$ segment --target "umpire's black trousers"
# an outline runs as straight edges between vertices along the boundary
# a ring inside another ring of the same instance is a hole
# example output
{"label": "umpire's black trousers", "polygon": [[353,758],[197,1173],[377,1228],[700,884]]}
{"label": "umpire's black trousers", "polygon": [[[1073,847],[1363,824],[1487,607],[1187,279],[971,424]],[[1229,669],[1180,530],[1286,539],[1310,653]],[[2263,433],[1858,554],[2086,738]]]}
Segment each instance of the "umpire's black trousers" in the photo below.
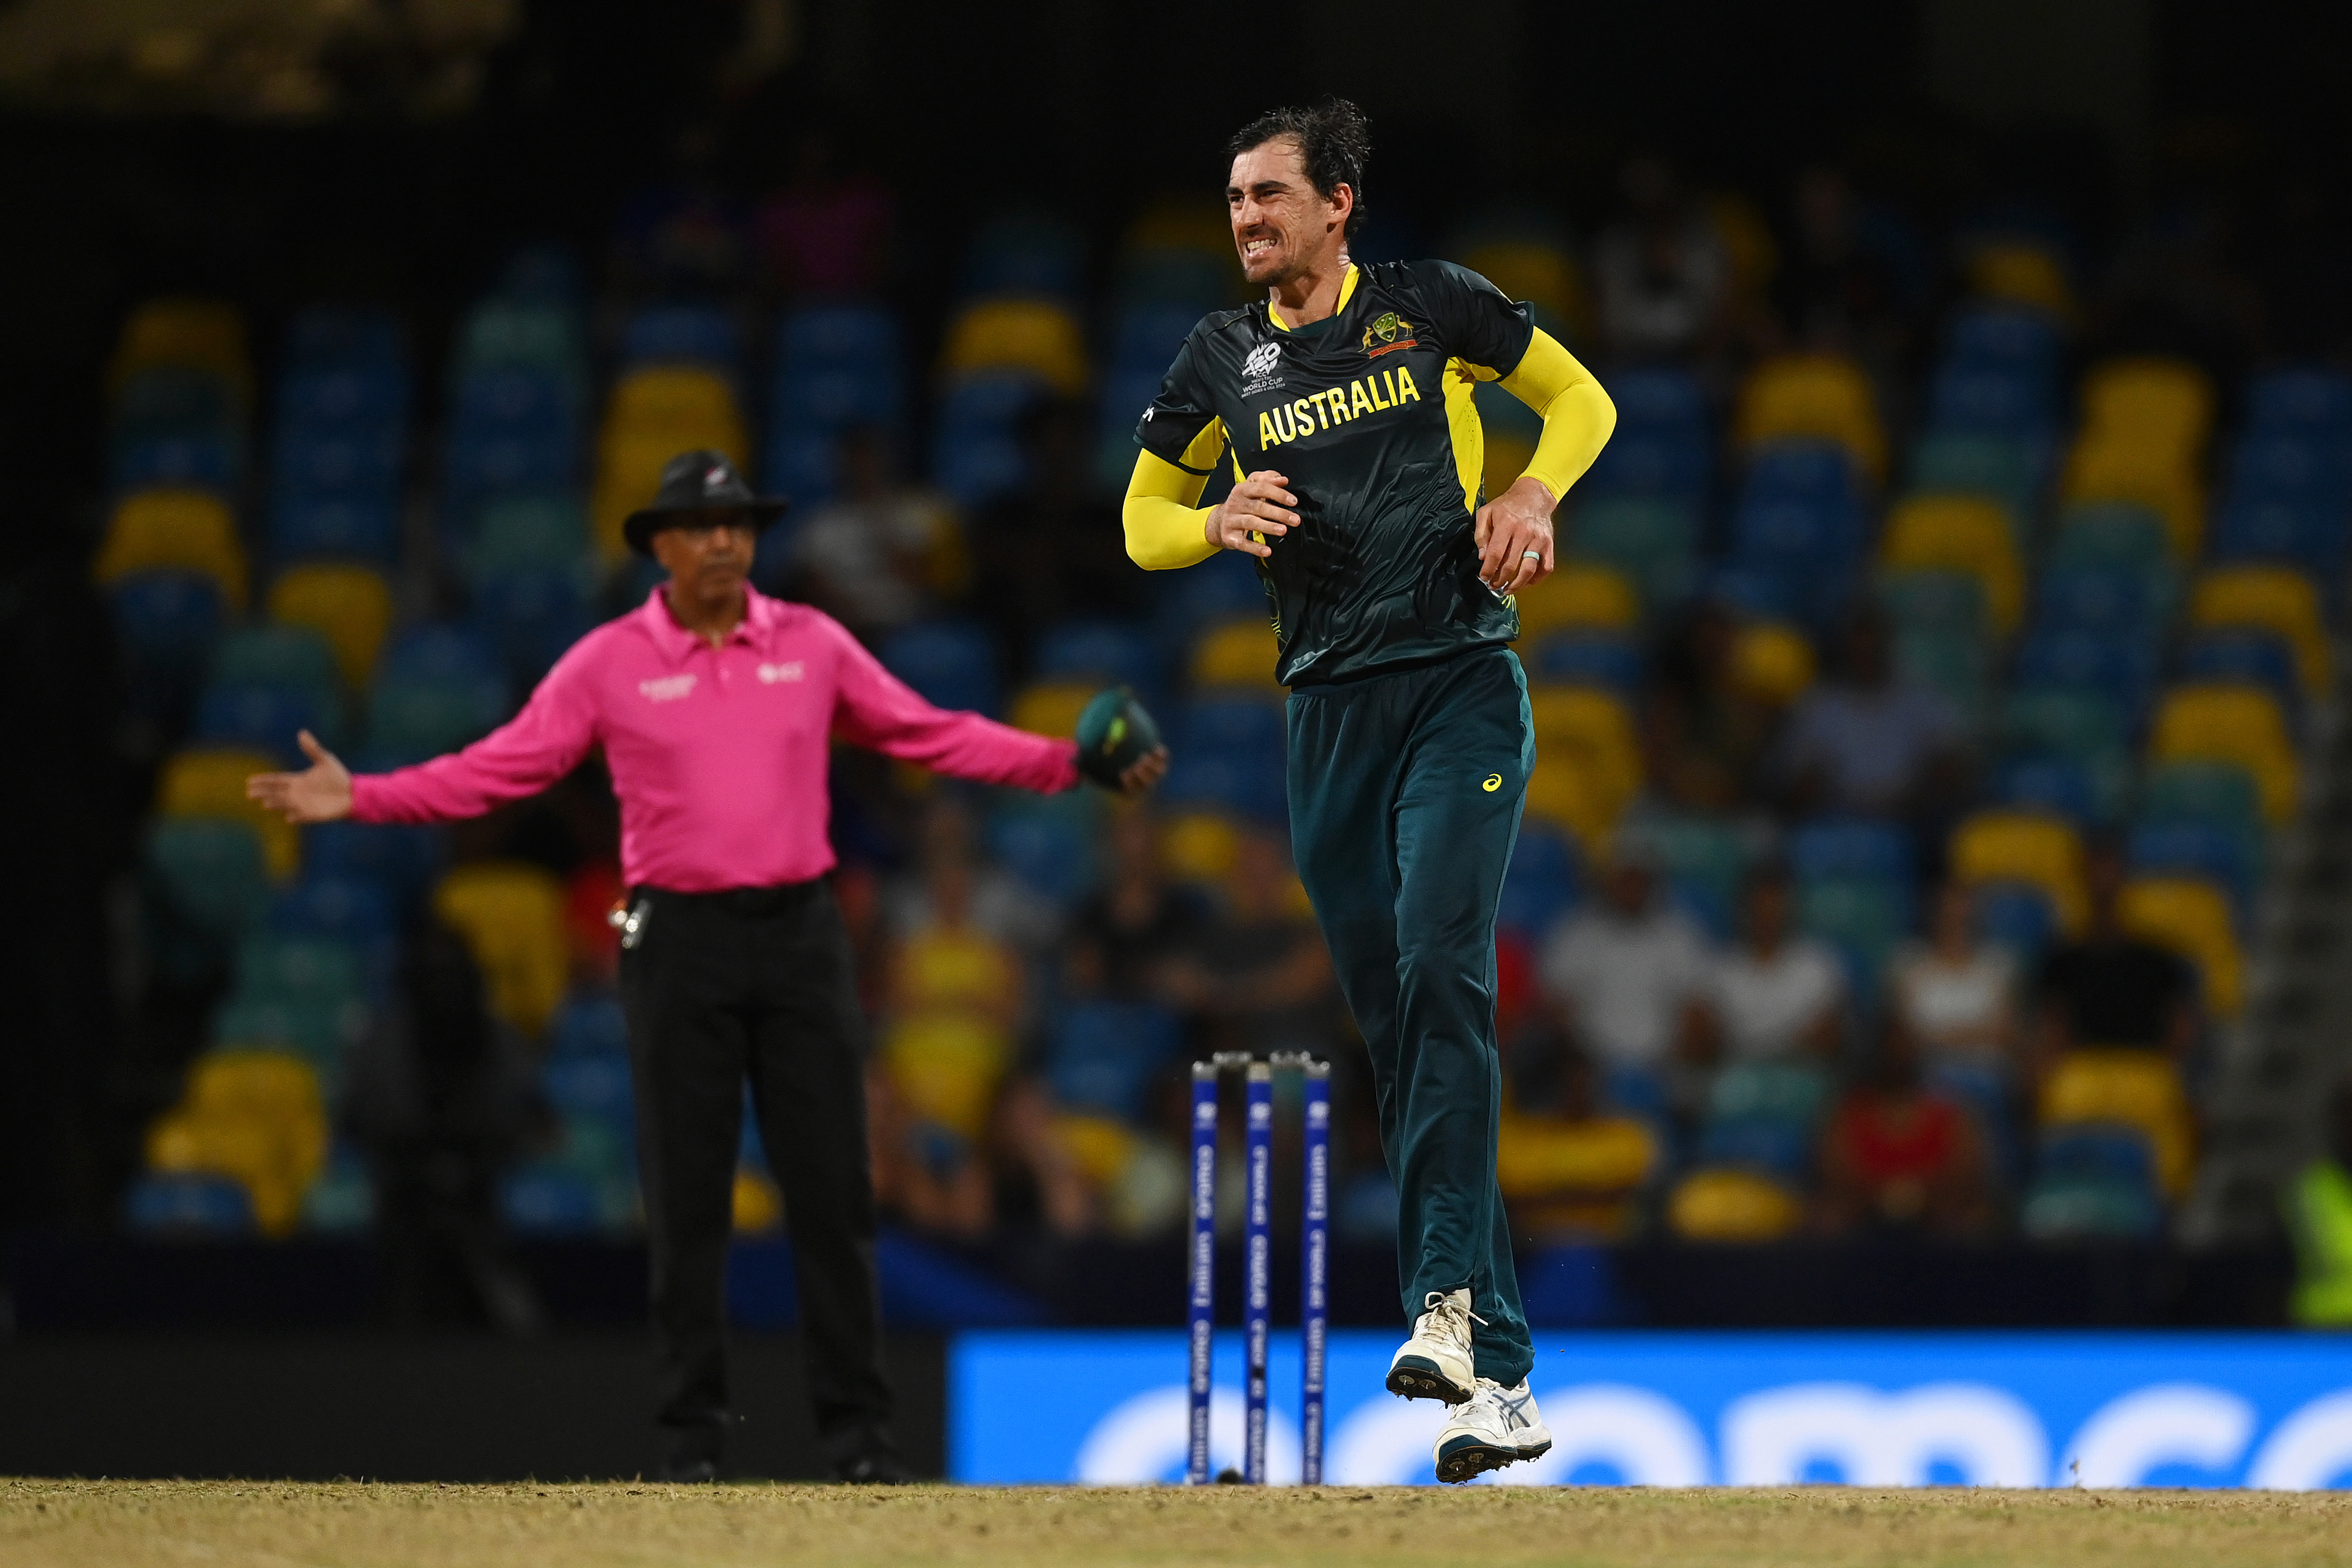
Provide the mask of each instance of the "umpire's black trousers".
{"label": "umpire's black trousers", "polygon": [[645,908],[635,942],[621,955],[620,987],[633,1062],[662,1423],[676,1431],[681,1451],[717,1458],[730,1417],[724,1345],[724,1280],[746,1078],[767,1158],[783,1196],[793,1250],[809,1380],[821,1441],[836,1460],[885,1442],[891,1393],[883,1371],[873,1247],[876,1229],[863,1088],[863,1026],[848,937],[828,886],[814,882],[704,894],[637,888],[630,906]]}

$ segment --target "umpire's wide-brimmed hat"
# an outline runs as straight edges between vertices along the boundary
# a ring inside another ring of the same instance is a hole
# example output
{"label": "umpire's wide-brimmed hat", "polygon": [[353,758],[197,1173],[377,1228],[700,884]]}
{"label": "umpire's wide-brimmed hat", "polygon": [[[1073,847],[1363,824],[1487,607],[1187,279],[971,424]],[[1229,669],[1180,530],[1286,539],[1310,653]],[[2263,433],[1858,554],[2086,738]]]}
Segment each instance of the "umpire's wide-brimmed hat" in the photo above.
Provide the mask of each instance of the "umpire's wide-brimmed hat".
{"label": "umpire's wide-brimmed hat", "polygon": [[785,497],[758,497],[724,455],[713,449],[697,449],[676,455],[665,465],[656,500],[626,517],[623,529],[627,544],[639,553],[650,555],[652,537],[666,527],[680,525],[698,515],[725,512],[747,517],[755,528],[763,529],[784,513],[790,503]]}

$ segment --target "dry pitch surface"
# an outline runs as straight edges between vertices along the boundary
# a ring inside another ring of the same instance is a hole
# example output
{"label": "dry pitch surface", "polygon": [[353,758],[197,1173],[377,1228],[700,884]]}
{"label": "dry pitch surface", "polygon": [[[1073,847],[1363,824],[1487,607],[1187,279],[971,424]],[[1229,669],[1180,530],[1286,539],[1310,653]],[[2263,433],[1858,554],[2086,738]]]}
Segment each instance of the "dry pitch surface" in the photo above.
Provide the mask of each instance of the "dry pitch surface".
{"label": "dry pitch surface", "polygon": [[625,1483],[472,1486],[0,1480],[0,1563],[10,1568],[124,1568],[204,1563],[334,1568],[591,1568],[594,1565],[1003,1563],[1157,1564],[1570,1564],[1597,1568],[1746,1568],[2055,1564],[2074,1568],[2352,1564],[2352,1497],[2177,1492],[1858,1491],[1841,1489],[1680,1492],[1475,1488],[1285,1490],[856,1489],[757,1485],[687,1489]]}

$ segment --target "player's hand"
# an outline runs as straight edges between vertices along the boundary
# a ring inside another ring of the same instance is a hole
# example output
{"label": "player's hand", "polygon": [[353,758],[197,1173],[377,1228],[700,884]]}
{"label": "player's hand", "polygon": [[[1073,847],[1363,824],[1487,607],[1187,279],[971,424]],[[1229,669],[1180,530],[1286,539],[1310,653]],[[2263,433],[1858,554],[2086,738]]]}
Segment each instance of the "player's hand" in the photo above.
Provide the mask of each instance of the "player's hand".
{"label": "player's hand", "polygon": [[1549,488],[1538,479],[1523,476],[1500,497],[1478,508],[1473,538],[1480,551],[1480,580],[1497,593],[1510,593],[1541,580],[1555,569],[1555,534],[1551,516],[1558,504]]}
{"label": "player's hand", "polygon": [[247,796],[297,825],[328,822],[349,816],[352,804],[352,778],[344,765],[305,729],[297,736],[299,745],[313,765],[299,772],[278,772],[250,776],[247,782]]}
{"label": "player's hand", "polygon": [[[1249,474],[1209,515],[1203,528],[1206,538],[1219,549],[1237,550],[1262,558],[1271,556],[1270,541],[1285,535],[1299,520],[1296,512],[1288,509],[1297,505],[1297,497],[1286,488],[1287,478],[1276,471],[1265,470]],[[1253,533],[1264,535],[1266,543],[1251,537]]]}
{"label": "player's hand", "polygon": [[1164,745],[1155,748],[1129,766],[1119,776],[1120,793],[1129,797],[1139,797],[1152,789],[1166,773],[1170,761],[1170,750]]}

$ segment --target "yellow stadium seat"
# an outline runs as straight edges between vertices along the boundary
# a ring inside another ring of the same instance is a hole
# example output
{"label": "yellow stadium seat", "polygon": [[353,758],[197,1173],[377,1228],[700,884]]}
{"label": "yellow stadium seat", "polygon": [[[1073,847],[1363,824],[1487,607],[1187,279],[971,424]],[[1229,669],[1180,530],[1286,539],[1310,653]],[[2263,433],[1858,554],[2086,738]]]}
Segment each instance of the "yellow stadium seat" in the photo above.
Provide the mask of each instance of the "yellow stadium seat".
{"label": "yellow stadium seat", "polygon": [[1734,643],[1729,658],[1729,675],[1734,687],[1753,699],[1778,706],[1789,706],[1812,684],[1816,674],[1816,662],[1811,643],[1799,628],[1775,622],[1754,622],[1741,628]]}
{"label": "yellow stadium seat", "polygon": [[1487,279],[1512,299],[1530,303],[1562,325],[1580,326],[1586,320],[1586,295],[1574,257],[1557,246],[1533,240],[1507,240],[1473,246],[1462,256],[1460,264]]}
{"label": "yellow stadium seat", "polygon": [[603,437],[656,434],[678,437],[681,450],[697,445],[717,446],[740,463],[745,447],[742,415],[730,384],[723,375],[708,369],[686,365],[647,365],[625,372],[614,384],[605,416]]}
{"label": "yellow stadium seat", "polygon": [[1967,274],[1973,291],[1981,297],[2033,307],[2062,319],[2070,319],[2075,315],[2075,306],[2063,265],[2050,250],[2031,243],[2006,240],[1979,246],[1969,261]]}
{"label": "yellow stadium seat", "polygon": [[929,1011],[899,1020],[886,1030],[881,1054],[882,1064],[900,1101],[915,1115],[976,1142],[984,1133],[996,1092],[1012,1063],[1013,1043],[1007,1030],[992,1019],[968,1011]]}
{"label": "yellow stadium seat", "polygon": [[1642,787],[1642,766],[1631,716],[1623,703],[1613,695],[1584,687],[1542,686],[1529,692],[1538,761],[1528,786],[1527,811],[1571,831],[1594,853],[1607,843],[1623,812]]}
{"label": "yellow stadium seat", "polygon": [[969,306],[950,327],[941,363],[942,371],[952,379],[989,371],[1020,371],[1035,374],[1064,396],[1075,396],[1084,391],[1087,378],[1082,330],[1073,313],[1056,303],[1034,299],[992,299]]}
{"label": "yellow stadium seat", "polygon": [[1856,363],[1840,355],[1793,354],[1768,361],[1754,370],[1742,391],[1735,423],[1735,438],[1743,447],[1780,439],[1822,439],[1844,444],[1873,479],[1884,477],[1886,461],[1886,442],[1870,379]]}
{"label": "yellow stadium seat", "polygon": [[210,575],[218,584],[226,605],[241,612],[247,601],[247,563],[231,511],[216,496],[198,490],[159,488],[141,491],[124,497],[113,510],[93,569],[95,580],[106,586],[132,572],[155,570],[180,570]]}
{"label": "yellow stadium seat", "polygon": [[1229,222],[1221,202],[1201,200],[1196,196],[1170,196],[1154,200],[1138,215],[1122,238],[1122,250],[1198,250],[1227,265],[1233,264],[1234,250]]}
{"label": "yellow stadium seat", "polygon": [[508,860],[463,864],[448,873],[434,892],[434,914],[463,937],[482,972],[492,1010],[528,1036],[536,1037],[562,999],[570,979],[571,953],[564,923],[564,885],[553,873],[539,866]]}
{"label": "yellow stadium seat", "polygon": [[1489,427],[1483,432],[1482,483],[1485,495],[1491,498],[1502,497],[1525,472],[1536,451],[1536,444],[1522,435]]}
{"label": "yellow stadium seat", "polygon": [[1612,1238],[1630,1228],[1631,1199],[1657,1165],[1657,1140],[1647,1124],[1628,1117],[1601,1117],[1571,1123],[1505,1112],[1497,1148],[1497,1175],[1516,1232],[1572,1232]]}
{"label": "yellow stadium seat", "polygon": [[1522,639],[1533,640],[1563,629],[1576,628],[1612,631],[1629,629],[1640,619],[1640,591],[1627,576],[1614,568],[1587,561],[1568,560],[1544,580],[1518,591],[1512,596],[1518,613]]}
{"label": "yellow stadium seat", "polygon": [[292,567],[280,574],[267,601],[269,617],[277,622],[315,629],[328,641],[345,682],[355,691],[367,688],[392,618],[391,589],[382,571],[356,564],[320,562]]}
{"label": "yellow stadium seat", "polygon": [[2159,1183],[2175,1198],[2186,1194],[2194,1166],[2194,1126],[2179,1076],[2172,1062],[2155,1051],[2122,1049],[2079,1049],[2066,1052],[2043,1083],[2039,1095],[2038,1120],[2044,1128],[2085,1124],[2117,1124],[2141,1133],[2148,1141]]}
{"label": "yellow stadium seat", "polygon": [[1135,1155],[1139,1141],[1138,1133],[1115,1118],[1063,1113],[1053,1117],[1053,1134],[1065,1155],[1090,1185],[1099,1189],[1110,1185],[1123,1174]]}
{"label": "yellow stadium seat", "polygon": [[2061,499],[2066,507],[2100,502],[2124,502],[2147,507],[2163,517],[2168,540],[2176,560],[2193,560],[2200,551],[2204,529],[2204,494],[2189,457],[2137,436],[2084,432],[2069,452],[2061,482]]}
{"label": "yellow stadium seat", "polygon": [[739,1168],[734,1180],[731,1207],[732,1228],[736,1234],[755,1234],[774,1230],[783,1223],[784,1214],[781,1193],[772,1180],[754,1171]]}
{"label": "yellow stadium seat", "polygon": [[110,366],[110,383],[116,387],[139,371],[152,368],[167,367],[209,371],[227,380],[242,399],[250,400],[252,379],[243,318],[236,307],[224,301],[186,298],[159,298],[145,302],[125,321]]}
{"label": "yellow stadium seat", "polygon": [[1221,884],[1231,872],[1238,856],[1239,834],[1234,824],[1222,815],[1211,812],[1188,812],[1174,817],[1167,823],[1160,841],[1161,869],[1173,880],[1209,885]]}
{"label": "yellow stadium seat", "polygon": [[2045,892],[2061,929],[2071,935],[2081,932],[2089,914],[2082,840],[2074,826],[2063,817],[2029,810],[1991,810],[1976,813],[1956,829],[1949,849],[1950,873],[1961,883],[2019,882],[2037,886]]}
{"label": "yellow stadium seat", "polygon": [[1262,618],[1252,616],[1230,621],[1202,632],[1194,643],[1190,663],[1190,680],[1195,687],[1241,687],[1279,692],[1275,678],[1278,644],[1271,625]]}
{"label": "yellow stadium seat", "polygon": [[1076,683],[1048,683],[1026,686],[1013,698],[1009,719],[1014,728],[1061,738],[1075,735],[1079,716],[1097,691],[1092,685]]}
{"label": "yellow stadium seat", "polygon": [[1723,1243],[1759,1243],[1784,1239],[1796,1229],[1801,1218],[1801,1207],[1797,1197],[1780,1183],[1744,1170],[1717,1168],[1695,1171],[1675,1186],[1668,1203],[1668,1225],[1675,1235],[1685,1240]]}
{"label": "yellow stadium seat", "polygon": [[2244,564],[2214,568],[2200,578],[2190,601],[2190,623],[2200,628],[2244,627],[2275,633],[2289,643],[2295,654],[2299,685],[2307,696],[2327,690],[2330,672],[2330,644],[2316,585],[2308,575],[2294,568],[2276,565]]}
{"label": "yellow stadium seat", "polygon": [[246,797],[246,782],[252,774],[278,770],[279,764],[268,754],[234,748],[192,748],[174,753],[164,764],[158,785],[156,810],[163,816],[227,818],[253,825],[261,842],[265,865],[272,877],[284,882],[299,868],[300,852],[299,830]]}
{"label": "yellow stadium seat", "polygon": [[2200,970],[2206,1007],[2215,1015],[2226,1019],[2237,1017],[2243,999],[2243,957],[2234,933],[2228,896],[2211,882],[2189,877],[2149,876],[2134,878],[2122,889],[2117,906],[2118,922],[2126,930],[2178,954]]}
{"label": "yellow stadium seat", "polygon": [[1881,561],[1888,570],[1948,570],[1970,574],[1979,580],[1993,630],[2004,637],[2015,629],[2023,612],[2024,573],[2009,514],[2000,504],[1987,498],[1952,495],[1927,495],[1911,497],[1896,506],[1888,517],[1881,548]]}
{"label": "yellow stadium seat", "polygon": [[2191,465],[2201,455],[2211,430],[2216,398],[2209,378],[2197,367],[2179,360],[2149,356],[2108,361],[2094,368],[2085,375],[2083,391],[2084,435],[2123,439],[2174,454]]}
{"label": "yellow stadium seat", "polygon": [[2210,761],[2235,764],[2245,768],[2256,782],[2265,820],[2273,826],[2284,824],[2293,814],[2300,791],[2299,765],[2277,697],[2267,689],[2245,682],[2200,682],[2175,688],[2161,701],[2149,735],[2148,756],[2151,762]]}
{"label": "yellow stadium seat", "polygon": [[206,1172],[230,1176],[247,1187],[258,1225],[265,1235],[282,1236],[293,1230],[299,1216],[301,1196],[324,1166],[330,1133],[317,1076],[310,1065],[295,1057],[263,1051],[215,1051],[195,1061],[181,1104],[152,1125],[145,1144],[148,1167],[163,1172]]}

